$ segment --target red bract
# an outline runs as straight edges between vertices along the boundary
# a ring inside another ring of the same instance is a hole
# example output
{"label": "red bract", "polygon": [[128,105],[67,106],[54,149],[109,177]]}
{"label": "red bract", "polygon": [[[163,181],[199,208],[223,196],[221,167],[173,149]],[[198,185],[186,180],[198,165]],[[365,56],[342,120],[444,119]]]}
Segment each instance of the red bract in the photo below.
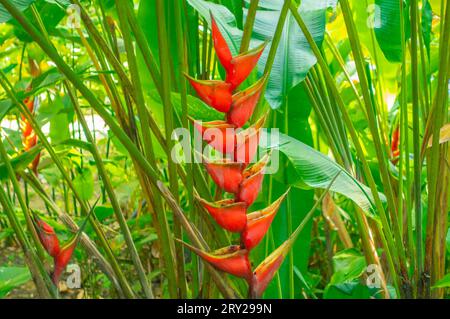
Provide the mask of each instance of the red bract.
{"label": "red bract", "polygon": [[264,170],[269,160],[268,156],[264,156],[259,162],[255,164],[244,172],[243,176],[243,180],[240,186],[237,196],[238,201],[246,202],[249,207],[256,199],[258,195],[261,188],[264,175]]}
{"label": "red bract", "polygon": [[391,151],[392,161],[395,165],[398,160],[398,158],[400,154],[399,148],[400,140],[400,131],[398,125],[392,134],[391,145]]}
{"label": "red bract", "polygon": [[210,146],[224,154],[230,154],[234,152],[236,141],[236,137],[235,126],[232,125],[224,121],[218,120],[219,121],[204,122],[194,121],[194,125],[197,130],[201,133],[202,137]]}
{"label": "red bract", "polygon": [[33,221],[35,226],[41,243],[47,252],[50,256],[55,257],[60,253],[60,247],[59,240],[54,230],[51,226],[35,215],[33,218]]}
{"label": "red bract", "polygon": [[211,177],[214,181],[219,187],[227,192],[234,193],[238,193],[241,181],[243,180],[242,172],[244,168],[244,164],[230,161],[225,159],[221,160],[210,161],[205,158],[204,160],[205,166],[207,170]]}
{"label": "red bract", "polygon": [[250,250],[257,246],[264,237],[267,232],[283,201],[287,195],[288,191],[279,198],[269,206],[262,210],[251,213],[247,215],[247,224],[242,234],[241,239],[242,243],[246,249]]}
{"label": "red bract", "polygon": [[229,47],[219,29],[214,17],[211,14],[212,36],[217,57],[224,68],[226,72],[226,80],[224,81],[231,85],[231,91],[235,90],[249,75],[256,65],[266,45],[266,42],[256,48],[244,53],[238,55],[233,58]]}
{"label": "red bract", "polygon": [[225,81],[231,84],[231,89],[233,90],[237,88],[250,74],[256,65],[261,55],[265,48],[266,43],[264,43],[252,50],[232,58],[231,63],[232,66],[230,72],[227,72],[227,76]]}
{"label": "red bract", "polygon": [[56,285],[58,284],[60,277],[69,263],[77,244],[79,236],[75,235],[69,243],[68,243],[63,247],[61,248],[60,252],[54,259],[54,270],[52,276],[53,283]]}
{"label": "red bract", "polygon": [[238,277],[244,278],[249,280],[251,277],[251,268],[250,263],[248,259],[248,250],[242,249],[238,245],[234,245],[227,247],[219,249],[211,253],[208,253],[201,250],[185,243],[183,244],[185,245],[204,260],[216,268],[220,270]]}
{"label": "red bract", "polygon": [[216,109],[216,110],[224,113],[229,111],[231,106],[232,101],[231,86],[230,84],[222,81],[209,80],[203,81],[194,79],[190,76],[186,75],[190,83],[197,93],[200,98],[206,103]]}
{"label": "red bract", "polygon": [[251,162],[256,154],[259,142],[260,130],[264,124],[267,116],[263,116],[262,118],[257,121],[254,125],[236,135],[236,145],[234,161],[241,162],[247,164]]}
{"label": "red bract", "polygon": [[227,199],[211,203],[199,198],[200,202],[203,206],[211,215],[220,226],[227,230],[231,232],[236,232],[241,233],[244,229],[247,223],[247,207],[246,203],[236,202],[231,199]]}
{"label": "red bract", "polygon": [[[37,143],[37,136],[28,120],[22,115],[19,124],[20,128],[22,132],[22,143],[24,147],[25,151],[27,151],[34,147]],[[30,75],[34,78],[40,75],[40,69],[38,64],[34,59],[29,58],[28,63],[29,61]],[[23,102],[30,112],[30,113],[34,114],[35,102],[35,98],[31,96],[26,98],[25,98]],[[34,159],[30,165],[30,167],[35,174],[37,174],[37,168],[39,163],[40,157],[40,152]],[[26,92],[30,92],[32,90],[32,86],[30,83],[26,89]]]}
{"label": "red bract", "polygon": [[232,67],[231,63],[232,55],[228,45],[222,35],[214,18],[211,13],[211,22],[212,36],[214,44],[214,48],[217,56],[220,62],[225,69],[227,73],[232,71]]}
{"label": "red bract", "polygon": [[242,127],[249,120],[252,115],[261,95],[263,87],[265,83],[266,77],[263,77],[257,82],[252,86],[243,91],[237,93],[233,95],[232,100],[231,108],[227,115],[227,121],[232,124],[238,127]]}
{"label": "red bract", "polygon": [[253,274],[250,291],[251,298],[260,298],[264,292],[270,282],[280,267],[283,261],[285,256],[279,255],[269,260],[266,259],[255,271]]}

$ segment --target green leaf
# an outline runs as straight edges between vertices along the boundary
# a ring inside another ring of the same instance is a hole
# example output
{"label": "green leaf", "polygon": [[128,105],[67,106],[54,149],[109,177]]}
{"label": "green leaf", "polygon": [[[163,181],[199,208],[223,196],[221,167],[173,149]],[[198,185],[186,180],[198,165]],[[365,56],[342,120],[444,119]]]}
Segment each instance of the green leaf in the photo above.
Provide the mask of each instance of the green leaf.
{"label": "green leaf", "polygon": [[89,201],[87,200],[91,199],[94,194],[94,182],[93,175],[91,169],[84,167],[76,176],[73,181],[74,186],[76,190],[79,194],[82,200]]}
{"label": "green leaf", "polygon": [[358,278],[362,275],[366,268],[366,262],[364,256],[361,255],[360,252],[355,249],[347,249],[337,253],[333,258],[333,264],[334,272],[329,284],[336,284],[350,282]]}
{"label": "green leaf", "polygon": [[50,121],[50,131],[49,135],[51,139],[52,143],[58,143],[70,139],[69,122],[68,114],[71,110],[65,107],[61,98],[57,95],[54,100],[51,104],[51,111],[53,115]]}
{"label": "green leaf", "polygon": [[[287,16],[280,42],[277,51],[265,94],[266,99],[272,108],[276,109],[280,107],[290,90],[302,81],[303,81],[311,67],[315,65],[317,60],[300,28],[290,12]],[[272,39],[279,19],[283,1],[269,0],[260,2],[256,15],[252,38],[254,40],[264,41]],[[303,0],[299,6],[298,11],[308,28],[315,41],[320,47],[323,40],[325,30],[326,18],[325,14],[328,7],[333,6],[332,2],[327,1]],[[271,42],[263,53],[261,58],[258,63],[258,75],[262,77],[270,49]],[[244,10],[244,16],[248,12]]]}
{"label": "green leaf", "polygon": [[[261,147],[271,150],[278,150],[285,154],[289,160],[293,168],[292,174],[289,174],[290,180],[290,184],[296,187],[304,188],[306,187],[326,189],[334,177],[340,172],[341,173],[331,187],[331,191],[344,195],[353,201],[365,211],[368,212],[373,208],[373,196],[369,188],[358,181],[353,177],[343,168],[323,154],[309,146],[295,139],[284,134],[280,133],[278,141],[274,137],[274,141],[270,141],[272,136],[263,133],[261,140]],[[380,194],[382,200],[385,200],[384,194]]]}
{"label": "green leaf", "polygon": [[212,12],[219,28],[226,41],[230,48],[232,55],[237,55],[239,51],[241,38],[242,38],[242,30],[238,29],[236,20],[235,16],[231,13],[227,7],[214,3],[203,0],[187,0],[192,7],[197,10],[200,15],[211,25],[210,12]]}
{"label": "green leaf", "polygon": [[438,281],[437,281],[433,287],[434,288],[449,288],[450,286],[450,273],[448,273],[442,278]]}
{"label": "green leaf", "polygon": [[27,267],[0,267],[0,298],[3,298],[10,292],[15,288],[20,286],[26,283],[31,280],[31,275]]}
{"label": "green leaf", "polygon": [[[23,11],[29,7],[35,0],[14,0],[10,2],[15,5],[20,11]],[[2,23],[7,22],[12,19],[12,17],[9,13],[4,7],[4,6],[0,4],[0,23]]]}
{"label": "green leaf", "polygon": [[421,22],[422,28],[422,32],[424,44],[427,50],[428,56],[429,60],[430,58],[430,53],[431,55],[430,48],[431,39],[432,21],[433,18],[432,13],[432,9],[429,1],[428,0],[424,0],[422,8],[422,18]]}
{"label": "green leaf", "polygon": [[[10,161],[13,168],[15,172],[18,172],[24,170],[34,159],[41,150],[43,145],[39,144],[38,145],[34,147],[28,151],[24,152],[18,156],[11,159]],[[3,180],[9,177],[8,172],[5,164],[2,159],[0,163],[0,180]]]}
{"label": "green leaf", "polygon": [[[402,40],[400,8],[399,0],[375,0],[374,23],[374,29],[377,40],[383,53],[388,61],[393,62],[402,62]],[[405,18],[405,41],[409,36],[407,25],[407,21]],[[404,4],[404,11],[407,12],[407,8]],[[409,15],[406,13],[405,17]]]}

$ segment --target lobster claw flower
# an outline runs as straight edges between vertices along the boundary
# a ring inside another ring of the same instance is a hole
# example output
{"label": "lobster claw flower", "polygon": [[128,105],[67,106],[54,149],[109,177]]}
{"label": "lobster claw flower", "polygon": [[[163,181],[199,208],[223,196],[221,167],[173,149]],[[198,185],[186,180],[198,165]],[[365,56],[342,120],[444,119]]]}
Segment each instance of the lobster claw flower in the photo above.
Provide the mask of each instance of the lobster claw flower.
{"label": "lobster claw flower", "polygon": [[210,160],[203,156],[203,161],[206,169],[217,186],[227,192],[237,194],[239,191],[239,187],[243,179],[243,171],[245,167],[245,164],[236,162],[226,159]]}
{"label": "lobster claw flower", "polygon": [[251,162],[256,154],[259,144],[260,130],[264,124],[267,117],[267,114],[262,117],[253,125],[247,129],[237,134],[236,135],[236,149],[234,154],[236,162],[241,162],[247,164]]}
{"label": "lobster claw flower", "polygon": [[283,201],[287,195],[289,190],[281,196],[269,206],[259,211],[254,212],[247,215],[247,223],[244,231],[241,236],[241,240],[243,244],[246,249],[250,250],[257,246],[264,237],[268,230]]}
{"label": "lobster claw flower", "polygon": [[282,264],[286,256],[289,252],[297,236],[291,236],[265,259],[258,267],[254,270],[250,287],[250,292],[251,298],[260,298],[264,292],[270,282]]}
{"label": "lobster claw flower", "polygon": [[185,75],[188,79],[190,83],[197,93],[200,98],[206,103],[216,109],[217,111],[225,113],[229,111],[232,103],[231,85],[223,81],[213,80],[197,80],[187,75]]}
{"label": "lobster claw flower", "polygon": [[269,156],[267,153],[260,161],[244,171],[242,183],[241,183],[237,197],[237,201],[245,202],[249,207],[255,201],[261,189],[262,183],[264,176],[264,171],[267,164],[269,160]]}
{"label": "lobster claw flower", "polygon": [[211,23],[212,35],[214,46],[215,51],[218,58],[222,66],[223,66],[227,73],[231,71],[232,67],[231,61],[232,59],[232,55],[228,45],[222,35],[214,18],[211,13]]}
{"label": "lobster claw flower", "polygon": [[203,206],[210,214],[221,227],[231,232],[236,232],[241,233],[244,229],[246,225],[247,221],[247,207],[246,203],[240,202],[235,202],[231,199],[227,199],[219,201],[212,203],[206,201],[200,198],[197,198]]}
{"label": "lobster claw flower", "polygon": [[226,82],[231,84],[231,91],[235,90],[249,75],[256,65],[266,45],[266,42],[256,48],[249,51],[233,57],[229,48],[229,47],[220,31],[214,18],[211,13],[212,31],[212,36],[216,53],[219,60],[226,72]]}
{"label": "lobster claw flower", "polygon": [[207,122],[194,121],[194,125],[201,134],[202,135],[202,139],[206,141],[210,146],[224,154],[228,154],[233,153],[235,149],[236,137],[235,127],[224,121],[219,120],[215,121]]}
{"label": "lobster claw flower", "polygon": [[52,280],[55,285],[58,285],[59,280],[62,274],[66,268],[72,257],[74,251],[77,245],[86,226],[90,216],[94,210],[95,207],[100,197],[99,197],[91,209],[80,228],[70,241],[65,244],[60,250],[59,254],[54,258],[54,269],[52,275]]}
{"label": "lobster claw flower", "polygon": [[248,77],[256,65],[264,50],[266,46],[266,42],[257,47],[251,50],[236,56],[231,59],[231,67],[229,73],[227,71],[226,82],[231,84],[231,89],[234,90]]}
{"label": "lobster claw flower", "polygon": [[33,222],[37,231],[38,236],[42,245],[50,256],[55,257],[60,253],[60,245],[59,240],[53,228],[36,215],[33,215]]}
{"label": "lobster claw flower", "polygon": [[232,100],[231,108],[227,115],[227,121],[232,124],[238,127],[242,127],[249,120],[253,113],[261,95],[264,85],[266,81],[267,77],[266,76],[259,79],[256,83],[245,90],[237,93],[233,95]]}
{"label": "lobster claw flower", "polygon": [[79,238],[79,235],[77,234],[65,245],[62,247],[59,253],[54,259],[54,268],[52,276],[52,280],[55,285],[57,285],[61,276],[71,259]]}
{"label": "lobster claw flower", "polygon": [[391,152],[392,160],[391,160],[395,165],[398,160],[398,158],[400,154],[399,146],[400,142],[400,131],[398,125],[397,127],[392,134],[391,145]]}
{"label": "lobster claw flower", "polygon": [[222,271],[233,275],[239,277],[249,280],[252,276],[251,267],[248,257],[248,251],[244,249],[241,249],[239,245],[234,245],[222,248],[210,253],[205,252],[186,243],[182,242],[188,248],[204,260],[216,268]]}

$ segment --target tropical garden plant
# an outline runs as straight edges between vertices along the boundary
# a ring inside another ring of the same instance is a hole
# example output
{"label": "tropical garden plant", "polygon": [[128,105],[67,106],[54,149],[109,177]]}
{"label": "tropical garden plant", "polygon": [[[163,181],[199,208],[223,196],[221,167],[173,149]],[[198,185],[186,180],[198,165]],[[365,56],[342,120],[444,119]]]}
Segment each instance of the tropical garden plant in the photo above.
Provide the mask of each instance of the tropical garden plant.
{"label": "tropical garden plant", "polygon": [[0,298],[290,298],[294,299],[377,298],[448,298],[450,284],[449,177],[449,142],[450,9],[446,0],[54,0],[0,0],[0,114],[1,118],[0,169]]}

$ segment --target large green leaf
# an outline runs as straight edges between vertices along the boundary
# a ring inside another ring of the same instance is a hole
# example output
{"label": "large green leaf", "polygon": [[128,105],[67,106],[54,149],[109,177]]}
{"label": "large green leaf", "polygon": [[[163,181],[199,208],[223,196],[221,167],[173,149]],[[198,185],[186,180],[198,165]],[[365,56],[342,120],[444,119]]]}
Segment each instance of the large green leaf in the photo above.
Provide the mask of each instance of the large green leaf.
{"label": "large green leaf", "polygon": [[[270,137],[266,135],[261,140],[261,146],[267,149],[278,150],[286,155],[293,167],[293,172],[289,176],[291,185],[301,187],[321,188],[325,189],[339,172],[341,173],[331,187],[331,191],[344,195],[353,201],[365,211],[368,212],[373,209],[373,196],[369,188],[356,180],[344,169],[335,162],[323,154],[309,146],[289,136],[279,133],[279,141],[271,141]],[[380,194],[383,200],[384,195]]]}
{"label": "large green leaf", "polygon": [[[35,0],[15,0],[11,1],[20,11],[22,11],[28,8]],[[0,23],[8,22],[8,21],[12,19],[12,17],[9,13],[4,7],[4,6],[0,4]]]}
{"label": "large green leaf", "polygon": [[[402,35],[401,24],[400,5],[399,0],[375,0],[374,21],[373,25],[376,37],[381,49],[389,62],[402,62]],[[405,40],[409,35],[408,28],[405,23],[405,31],[406,29]],[[404,10],[407,11],[407,9],[404,4]]]}
{"label": "large green leaf", "polygon": [[[280,42],[278,47],[265,95],[266,98],[272,108],[276,109],[281,106],[289,91],[304,79],[311,67],[315,64],[317,60],[300,28],[290,12],[287,16]],[[308,28],[316,43],[320,46],[324,35],[326,19],[325,14],[328,7],[333,6],[335,1],[302,0],[298,11]],[[260,1],[259,8],[257,12],[252,36],[254,40],[270,40],[273,38],[283,4],[283,1],[271,0]],[[262,76],[266,64],[269,52],[269,47],[263,53],[258,65],[258,74]]]}
{"label": "large green leaf", "polygon": [[210,12],[212,12],[220,30],[229,46],[232,54],[237,55],[239,51],[240,43],[242,36],[242,30],[238,29],[236,19],[234,15],[225,6],[203,0],[187,0],[190,5],[199,12],[199,13],[211,26]]}
{"label": "large green leaf", "polygon": [[93,197],[94,193],[94,180],[92,172],[88,167],[84,167],[76,176],[73,181],[73,184],[78,193],[83,200],[87,201]]}
{"label": "large green leaf", "polygon": [[24,284],[31,280],[31,275],[29,271],[26,267],[0,267],[0,299],[3,298],[11,291],[15,288]]}
{"label": "large green leaf", "polygon": [[[25,169],[34,159],[41,150],[43,145],[39,144],[38,145],[14,158],[10,160],[12,166],[15,171],[21,171]],[[4,180],[4,179],[8,178],[8,172],[5,164],[1,158],[0,165],[0,180]]]}

